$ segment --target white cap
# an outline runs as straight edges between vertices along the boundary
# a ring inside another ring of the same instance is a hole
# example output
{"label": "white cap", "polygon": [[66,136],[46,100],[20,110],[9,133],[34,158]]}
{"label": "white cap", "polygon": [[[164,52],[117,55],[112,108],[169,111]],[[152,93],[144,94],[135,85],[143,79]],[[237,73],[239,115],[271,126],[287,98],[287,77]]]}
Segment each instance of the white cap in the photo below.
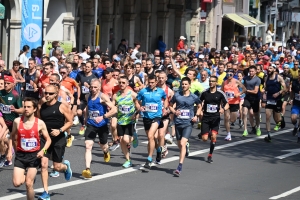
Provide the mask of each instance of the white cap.
{"label": "white cap", "polygon": [[224,48],[225,51],[228,51],[229,49],[226,45]]}
{"label": "white cap", "polygon": [[180,36],[181,41],[182,40],[186,40],[186,38],[184,36]]}
{"label": "white cap", "polygon": [[204,55],[202,54],[198,56],[200,57],[198,58],[203,59],[204,57]]}

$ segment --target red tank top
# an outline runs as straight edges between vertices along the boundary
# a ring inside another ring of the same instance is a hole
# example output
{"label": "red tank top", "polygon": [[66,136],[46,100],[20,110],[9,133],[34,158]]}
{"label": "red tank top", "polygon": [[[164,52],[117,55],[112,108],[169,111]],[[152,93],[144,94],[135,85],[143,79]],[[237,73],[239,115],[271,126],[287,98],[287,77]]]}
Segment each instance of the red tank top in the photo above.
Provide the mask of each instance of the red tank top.
{"label": "red tank top", "polygon": [[240,101],[240,97],[235,98],[234,95],[240,92],[239,91],[239,90],[237,86],[236,85],[236,79],[233,78],[230,82],[230,84],[227,79],[224,84],[224,91],[228,100],[228,103],[231,104],[239,104]]}
{"label": "red tank top", "polygon": [[35,118],[35,120],[34,124],[32,128],[27,130],[27,129],[24,128],[23,123],[24,117],[21,117],[20,123],[18,129],[18,134],[17,151],[24,152],[35,152],[40,150],[40,140],[38,128],[38,118]]}

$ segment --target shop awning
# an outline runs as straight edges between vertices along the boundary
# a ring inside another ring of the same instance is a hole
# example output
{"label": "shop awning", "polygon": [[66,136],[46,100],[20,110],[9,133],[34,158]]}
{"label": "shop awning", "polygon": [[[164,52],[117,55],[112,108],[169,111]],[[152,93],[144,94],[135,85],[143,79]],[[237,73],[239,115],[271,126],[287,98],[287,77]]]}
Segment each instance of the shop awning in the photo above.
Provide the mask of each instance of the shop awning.
{"label": "shop awning", "polygon": [[239,16],[238,14],[234,13],[228,13],[230,14],[225,14],[224,17],[246,28],[250,27],[254,27],[257,26],[253,23],[252,23],[249,21]]}
{"label": "shop awning", "polygon": [[255,25],[260,27],[261,26],[265,26],[265,23],[262,22],[246,14],[240,13],[242,14],[238,14],[239,16],[248,21],[254,24],[255,24]]}

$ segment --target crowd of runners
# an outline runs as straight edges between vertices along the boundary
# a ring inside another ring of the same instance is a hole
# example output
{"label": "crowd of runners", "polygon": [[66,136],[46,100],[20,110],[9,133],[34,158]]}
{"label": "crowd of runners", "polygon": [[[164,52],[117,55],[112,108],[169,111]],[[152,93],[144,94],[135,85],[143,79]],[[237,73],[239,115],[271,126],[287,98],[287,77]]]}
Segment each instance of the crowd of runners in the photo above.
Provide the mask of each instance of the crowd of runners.
{"label": "crowd of runners", "polygon": [[[34,199],[33,186],[38,169],[40,168],[44,191],[39,199],[50,199],[48,188],[48,177],[58,177],[62,172],[68,182],[72,176],[71,164],[65,155],[65,147],[71,147],[74,138],[71,134],[71,126],[80,125],[79,135],[83,135],[85,139],[85,168],[82,172],[83,177],[88,179],[93,177],[91,166],[93,146],[96,138],[103,152],[104,161],[109,163],[111,152],[121,147],[125,160],[120,166],[127,168],[131,167],[130,149],[138,147],[139,143],[136,128],[137,120],[142,120],[148,140],[148,155],[142,170],[150,170],[153,163],[159,164],[168,154],[167,144],[172,144],[175,138],[180,152],[178,167],[174,171],[174,175],[178,177],[182,173],[184,159],[189,155],[189,140],[194,126],[201,130],[198,136],[202,141],[210,140],[210,149],[207,159],[207,163],[213,163],[212,156],[216,143],[222,115],[227,135],[224,140],[232,141],[230,130],[232,126],[240,126],[242,136],[246,137],[250,134],[261,135],[261,120],[260,109],[265,107],[267,137],[263,138],[267,143],[272,141],[271,132],[285,127],[284,115],[287,104],[292,104],[291,120],[294,125],[293,135],[297,135],[300,143],[297,118],[300,112],[300,75],[298,71],[300,55],[300,49],[296,50],[293,44],[288,48],[267,44],[258,47],[249,45],[241,49],[236,46],[225,47],[219,52],[207,42],[196,51],[194,44],[189,47],[183,45],[185,38],[181,36],[181,42],[175,51],[161,47],[152,53],[142,52],[137,41],[132,48],[128,46],[124,38],[115,53],[109,57],[109,52],[91,51],[90,46],[85,46],[79,54],[74,47],[72,52],[65,54],[58,41],[53,42],[49,55],[43,54],[43,48],[31,49],[25,45],[19,55],[19,60],[13,61],[8,71],[2,63],[0,69],[0,167],[10,166],[14,161],[13,184],[16,188],[26,182],[27,198]],[[274,128],[270,126],[271,116],[277,124]],[[108,142],[110,132],[113,140]],[[49,165],[53,171],[48,175]],[[30,58],[25,57],[30,52]]]}

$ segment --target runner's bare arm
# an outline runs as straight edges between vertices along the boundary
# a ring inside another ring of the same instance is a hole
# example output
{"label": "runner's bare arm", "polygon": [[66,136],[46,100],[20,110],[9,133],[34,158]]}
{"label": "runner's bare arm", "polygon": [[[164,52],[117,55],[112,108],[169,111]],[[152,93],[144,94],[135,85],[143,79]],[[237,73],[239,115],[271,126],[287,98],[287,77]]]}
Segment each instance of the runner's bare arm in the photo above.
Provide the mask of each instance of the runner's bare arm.
{"label": "runner's bare arm", "polygon": [[72,127],[73,123],[73,113],[71,109],[66,105],[65,104],[61,104],[59,108],[59,109],[64,116],[65,116],[66,120],[64,126],[60,128],[63,131],[65,131]]}
{"label": "runner's bare arm", "polygon": [[47,128],[44,122],[45,121],[43,121],[39,119],[38,123],[39,125],[39,131],[42,136],[43,136],[46,141],[45,145],[44,145],[43,149],[47,150],[51,144],[51,139],[47,130]]}
{"label": "runner's bare arm", "polygon": [[13,147],[16,152],[17,148],[17,134],[18,130],[17,129],[19,126],[20,118],[21,117],[17,118],[14,120],[12,130],[10,136],[9,142],[9,146],[8,151],[12,153],[12,149]]}
{"label": "runner's bare arm", "polygon": [[286,85],[284,80],[283,77],[279,76],[278,75],[278,80],[281,85],[281,90],[279,92],[280,94],[284,94],[286,91]]}
{"label": "runner's bare arm", "polygon": [[111,102],[108,96],[102,93],[101,94],[101,99],[104,104],[110,108],[109,113],[108,111],[105,115],[104,113],[105,116],[102,117],[106,118],[109,118],[113,116],[113,115],[117,113],[117,109],[115,105]]}
{"label": "runner's bare arm", "polygon": [[130,93],[132,94],[132,98],[134,102],[135,106],[135,107],[137,111],[140,110],[140,105],[138,100],[137,99],[137,94],[134,92]]}
{"label": "runner's bare arm", "polygon": [[238,80],[236,80],[236,82],[241,89],[242,87],[242,92],[241,90],[240,95],[244,94],[246,91],[246,87]]}
{"label": "runner's bare arm", "polygon": [[142,89],[144,88],[144,86],[143,84],[138,77],[134,76],[135,82],[138,83],[139,87],[137,88]]}

